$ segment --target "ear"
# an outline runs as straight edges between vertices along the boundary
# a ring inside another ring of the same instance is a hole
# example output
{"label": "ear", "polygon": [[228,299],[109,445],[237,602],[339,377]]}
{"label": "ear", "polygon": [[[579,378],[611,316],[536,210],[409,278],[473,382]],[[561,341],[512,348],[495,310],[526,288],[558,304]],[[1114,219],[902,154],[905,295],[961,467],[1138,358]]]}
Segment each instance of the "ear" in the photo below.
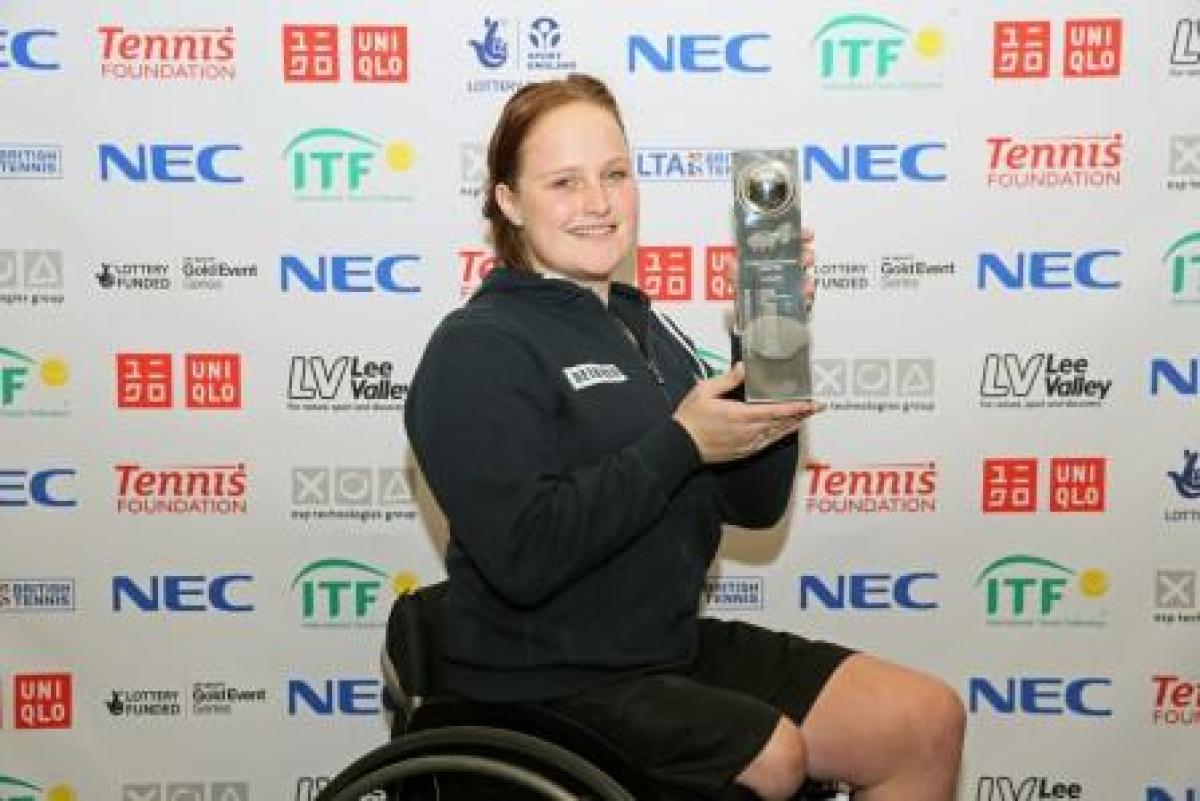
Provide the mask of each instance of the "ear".
{"label": "ear", "polygon": [[511,224],[518,228],[522,227],[523,221],[520,213],[517,207],[517,201],[516,196],[512,189],[505,183],[497,183],[494,192],[495,199],[503,214]]}

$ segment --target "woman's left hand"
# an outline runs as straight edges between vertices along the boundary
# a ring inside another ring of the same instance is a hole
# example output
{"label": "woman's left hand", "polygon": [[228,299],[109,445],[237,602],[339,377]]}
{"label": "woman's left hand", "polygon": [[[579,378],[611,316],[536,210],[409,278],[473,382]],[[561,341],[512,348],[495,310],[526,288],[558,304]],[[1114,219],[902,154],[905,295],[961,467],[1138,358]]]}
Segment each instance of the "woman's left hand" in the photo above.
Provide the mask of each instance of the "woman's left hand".
{"label": "woman's left hand", "polygon": [[813,247],[815,236],[812,229],[801,227],[801,254],[800,263],[805,269],[804,291],[806,302],[806,311],[811,313],[815,301],[816,289],[815,279],[812,273],[815,267],[815,251]]}

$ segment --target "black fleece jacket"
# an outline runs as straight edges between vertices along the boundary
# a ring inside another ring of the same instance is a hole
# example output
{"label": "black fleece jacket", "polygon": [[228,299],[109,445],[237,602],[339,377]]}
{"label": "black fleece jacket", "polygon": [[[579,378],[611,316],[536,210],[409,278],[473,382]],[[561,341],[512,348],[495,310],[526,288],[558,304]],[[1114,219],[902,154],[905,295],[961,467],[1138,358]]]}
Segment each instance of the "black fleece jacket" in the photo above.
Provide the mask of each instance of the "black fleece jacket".
{"label": "black fleece jacket", "polygon": [[695,623],[706,571],[716,551],[722,521],[755,528],[773,524],[786,509],[798,458],[795,436],[751,458],[720,466],[703,466],[693,441],[671,414],[705,369],[689,346],[650,310],[646,296],[628,285],[612,284],[608,308],[595,293],[568,282],[501,267],[492,272],[466,306],[448,315],[433,334],[414,377],[406,403],[406,429],[416,457],[449,523],[444,660],[449,687],[465,696],[492,701],[526,701],[557,697],[618,672],[684,663],[696,647]]}

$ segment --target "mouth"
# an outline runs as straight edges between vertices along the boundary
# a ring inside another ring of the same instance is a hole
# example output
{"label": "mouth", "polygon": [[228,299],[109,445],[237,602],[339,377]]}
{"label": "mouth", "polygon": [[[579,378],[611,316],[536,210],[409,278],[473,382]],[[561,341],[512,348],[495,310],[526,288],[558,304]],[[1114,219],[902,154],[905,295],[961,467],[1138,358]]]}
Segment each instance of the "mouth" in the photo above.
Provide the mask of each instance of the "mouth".
{"label": "mouth", "polygon": [[617,230],[619,226],[615,223],[608,223],[604,224],[594,224],[574,226],[568,229],[569,234],[586,238],[598,238],[608,236],[614,234]]}

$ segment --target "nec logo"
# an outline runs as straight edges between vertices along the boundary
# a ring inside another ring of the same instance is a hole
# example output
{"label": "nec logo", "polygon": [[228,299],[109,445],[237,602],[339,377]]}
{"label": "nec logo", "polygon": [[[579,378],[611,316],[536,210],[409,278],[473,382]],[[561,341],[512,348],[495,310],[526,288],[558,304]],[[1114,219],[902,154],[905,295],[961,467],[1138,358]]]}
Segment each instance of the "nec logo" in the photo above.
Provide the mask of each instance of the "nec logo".
{"label": "nec logo", "polygon": [[840,183],[855,181],[870,182],[898,182],[902,180],[928,183],[947,181],[947,175],[928,161],[946,150],[946,143],[930,141],[907,145],[889,143],[845,144],[836,149],[826,149],[817,145],[806,145],[803,149],[803,180],[810,183],[818,170],[828,180]]}
{"label": "nec logo", "polygon": [[799,605],[802,610],[819,605],[830,610],[851,610],[872,611],[898,609],[914,611],[935,609],[939,606],[938,602],[917,597],[918,584],[938,580],[938,574],[930,572],[916,572],[904,574],[872,573],[840,574],[831,583],[815,574],[802,574],[799,579]]}
{"label": "nec logo", "polygon": [[[376,258],[363,255],[318,256],[312,268],[301,256],[282,255],[280,267],[281,291],[289,292],[294,281],[311,292],[366,293],[378,291],[400,294],[415,294],[421,292],[421,287],[411,282],[413,270],[420,265],[420,257],[412,254],[400,254]],[[410,282],[404,280],[406,274]]]}
{"label": "nec logo", "polygon": [[140,144],[133,147],[128,153],[118,144],[100,144],[99,149],[100,180],[106,182],[122,177],[134,183],[192,183],[241,184],[245,178],[227,169],[227,153],[242,151],[242,146],[234,144],[195,145],[185,144]]}
{"label": "nec logo", "polygon": [[694,34],[668,35],[660,46],[646,36],[632,35],[628,38],[627,66],[629,73],[637,72],[640,64],[657,72],[714,73],[727,71],[742,73],[769,73],[772,67],[760,59],[754,59],[755,51],[761,56],[761,48],[772,39],[768,33],[745,33],[732,36],[713,34]]}
{"label": "nec logo", "polygon": [[969,682],[968,707],[971,713],[980,713],[985,707],[998,714],[1011,715],[1021,714],[1047,716],[1072,715],[1087,717],[1110,717],[1113,713],[1111,709],[1096,700],[1097,687],[1111,687],[1112,681],[1106,678],[1093,677],[1073,679],[1050,677],[1022,677],[1005,679],[999,686],[982,677],[972,677]]}
{"label": "nec logo", "polygon": [[233,613],[245,613],[254,611],[254,604],[239,601],[235,594],[236,586],[253,583],[253,577],[246,574],[228,574],[210,577],[200,575],[174,575],[152,576],[143,584],[130,576],[114,576],[112,582],[112,612],[124,612],[127,605],[143,612],[202,612],[213,611]]}
{"label": "nec logo", "polygon": [[989,286],[989,279],[1007,289],[1062,290],[1077,288],[1100,290],[1113,290],[1121,287],[1120,280],[1106,279],[1097,273],[1097,262],[1122,256],[1119,250],[1096,250],[1073,254],[1069,251],[1045,251],[1017,252],[1011,262],[1003,255],[992,253],[980,253],[976,287],[983,290]]}
{"label": "nec logo", "polygon": [[1172,360],[1165,358],[1155,358],[1151,361],[1150,394],[1155,397],[1160,394],[1160,388],[1163,382],[1169,385],[1178,395],[1194,397],[1200,395],[1200,357],[1194,357],[1187,360],[1179,360],[1180,367]]}
{"label": "nec logo", "polygon": [[0,509],[7,507],[24,507],[32,505],[51,508],[69,508],[77,505],[77,501],[70,490],[77,472],[73,469],[63,468],[53,468],[36,471],[0,469]]}
{"label": "nec logo", "polygon": [[0,70],[12,67],[41,71],[55,71],[61,69],[61,65],[56,61],[47,58],[38,40],[57,39],[58,32],[47,29],[37,29],[18,31],[0,29]]}
{"label": "nec logo", "polygon": [[1200,785],[1172,790],[1167,789],[1160,785],[1146,787],[1145,801],[1200,801]]}
{"label": "nec logo", "polygon": [[299,715],[303,708],[312,714],[320,716],[347,715],[365,716],[381,714],[381,682],[376,679],[327,679],[315,686],[302,679],[291,679],[288,683],[288,714],[294,716]]}

